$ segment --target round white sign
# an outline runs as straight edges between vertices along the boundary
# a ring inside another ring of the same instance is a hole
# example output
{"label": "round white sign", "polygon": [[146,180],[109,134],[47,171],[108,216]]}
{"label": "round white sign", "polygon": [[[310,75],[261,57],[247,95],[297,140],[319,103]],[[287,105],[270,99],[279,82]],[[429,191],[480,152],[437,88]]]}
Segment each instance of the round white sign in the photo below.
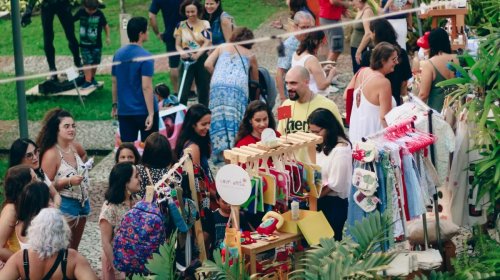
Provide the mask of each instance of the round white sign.
{"label": "round white sign", "polygon": [[250,178],[248,174],[244,169],[237,165],[233,164],[228,164],[219,169],[216,176],[216,188],[221,198],[226,202],[231,205],[240,205],[247,201],[250,196],[251,192],[251,183]]}

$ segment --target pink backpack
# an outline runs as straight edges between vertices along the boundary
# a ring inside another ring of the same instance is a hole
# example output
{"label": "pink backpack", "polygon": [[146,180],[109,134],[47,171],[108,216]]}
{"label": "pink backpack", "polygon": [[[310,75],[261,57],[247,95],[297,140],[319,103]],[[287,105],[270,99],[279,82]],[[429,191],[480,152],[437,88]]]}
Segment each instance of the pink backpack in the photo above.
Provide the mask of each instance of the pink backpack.
{"label": "pink backpack", "polygon": [[139,201],[136,205],[125,214],[121,222],[113,242],[114,266],[120,271],[130,273],[136,273],[145,274],[149,273],[145,265],[152,256],[153,253],[157,252],[160,245],[164,243],[166,236],[164,222],[164,218],[158,206],[155,202],[151,203],[144,201]]}

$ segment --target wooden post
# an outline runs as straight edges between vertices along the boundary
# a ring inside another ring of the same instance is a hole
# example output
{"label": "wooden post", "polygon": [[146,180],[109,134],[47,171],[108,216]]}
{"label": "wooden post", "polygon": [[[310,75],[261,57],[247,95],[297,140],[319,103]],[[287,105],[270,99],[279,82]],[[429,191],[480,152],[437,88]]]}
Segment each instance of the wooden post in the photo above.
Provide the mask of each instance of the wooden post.
{"label": "wooden post", "polygon": [[[192,161],[190,156],[185,160],[183,169],[187,172],[192,199],[195,203],[197,209],[199,213],[201,213],[199,207],[197,192],[195,186],[194,170]],[[199,251],[199,258],[201,262],[204,262],[207,258],[203,231],[201,221],[199,218],[194,224],[195,236]],[[184,149],[184,154],[191,154],[191,149],[187,148],[188,149]]]}

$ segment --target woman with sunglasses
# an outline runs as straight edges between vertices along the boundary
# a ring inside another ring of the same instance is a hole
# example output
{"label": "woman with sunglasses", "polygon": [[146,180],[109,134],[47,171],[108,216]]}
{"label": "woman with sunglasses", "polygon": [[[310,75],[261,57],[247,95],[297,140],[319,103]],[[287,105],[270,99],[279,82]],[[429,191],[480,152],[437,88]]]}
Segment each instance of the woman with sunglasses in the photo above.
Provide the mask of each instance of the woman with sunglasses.
{"label": "woman with sunglasses", "polygon": [[26,138],[19,138],[13,142],[10,148],[9,153],[9,167],[18,166],[16,165],[24,164],[30,166],[34,171],[38,178],[38,180],[43,182],[49,187],[50,195],[52,202],[54,206],[59,207],[61,202],[61,198],[54,185],[48,177],[43,170],[40,165],[40,161],[39,154],[40,150],[34,141],[30,139]]}

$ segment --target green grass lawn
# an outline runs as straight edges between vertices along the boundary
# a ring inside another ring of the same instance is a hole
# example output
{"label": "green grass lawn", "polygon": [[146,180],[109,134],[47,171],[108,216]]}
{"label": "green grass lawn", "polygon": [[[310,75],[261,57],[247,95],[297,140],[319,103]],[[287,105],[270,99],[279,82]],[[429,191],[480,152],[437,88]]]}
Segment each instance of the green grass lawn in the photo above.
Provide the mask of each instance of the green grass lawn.
{"label": "green grass lawn", "polygon": [[[77,96],[63,96],[59,97],[55,96],[27,96],[27,103],[28,119],[34,121],[41,120],[46,112],[50,109],[56,107],[60,107],[70,111],[77,120],[106,120],[111,119],[110,115],[112,102],[111,91],[111,75],[100,75],[95,78],[99,81],[104,81],[104,88],[96,90],[88,96],[83,98],[86,108],[82,106]],[[17,98],[16,94],[15,83],[10,83],[6,84],[0,84],[0,92],[3,96],[0,99],[0,120],[13,120],[18,119],[17,108]],[[156,73],[153,78],[153,85],[162,82],[164,82],[171,86],[168,73]],[[43,80],[31,80],[26,82],[26,90],[42,81]],[[5,75],[0,75],[0,79],[8,77]]]}
{"label": "green grass lawn", "polygon": [[[284,8],[284,1],[276,0],[224,0],[223,3],[224,9],[234,17],[238,26],[246,26],[252,29],[256,28],[280,8]],[[43,46],[43,41],[40,16],[32,16],[32,24],[22,29],[23,51],[24,56],[33,55],[44,55]],[[106,45],[103,39],[103,54],[113,54],[119,47],[120,42],[119,35],[119,1],[115,0],[108,0],[104,1],[107,6],[103,11],[106,16],[111,29],[111,45]],[[13,52],[11,20],[0,20],[0,29],[4,35],[0,43],[0,56],[11,56]],[[56,18],[54,21],[55,43],[56,55],[71,55],[67,45],[63,30],[59,22]],[[141,16],[148,17],[148,11],[151,1],[137,0],[126,0],[125,5],[126,11],[134,16]],[[165,51],[165,47],[163,43],[158,40],[150,32],[150,40],[143,46],[152,53],[160,53]],[[163,21],[162,16],[157,17],[161,31],[163,31]],[[75,23],[75,30],[78,30],[79,23]]]}

